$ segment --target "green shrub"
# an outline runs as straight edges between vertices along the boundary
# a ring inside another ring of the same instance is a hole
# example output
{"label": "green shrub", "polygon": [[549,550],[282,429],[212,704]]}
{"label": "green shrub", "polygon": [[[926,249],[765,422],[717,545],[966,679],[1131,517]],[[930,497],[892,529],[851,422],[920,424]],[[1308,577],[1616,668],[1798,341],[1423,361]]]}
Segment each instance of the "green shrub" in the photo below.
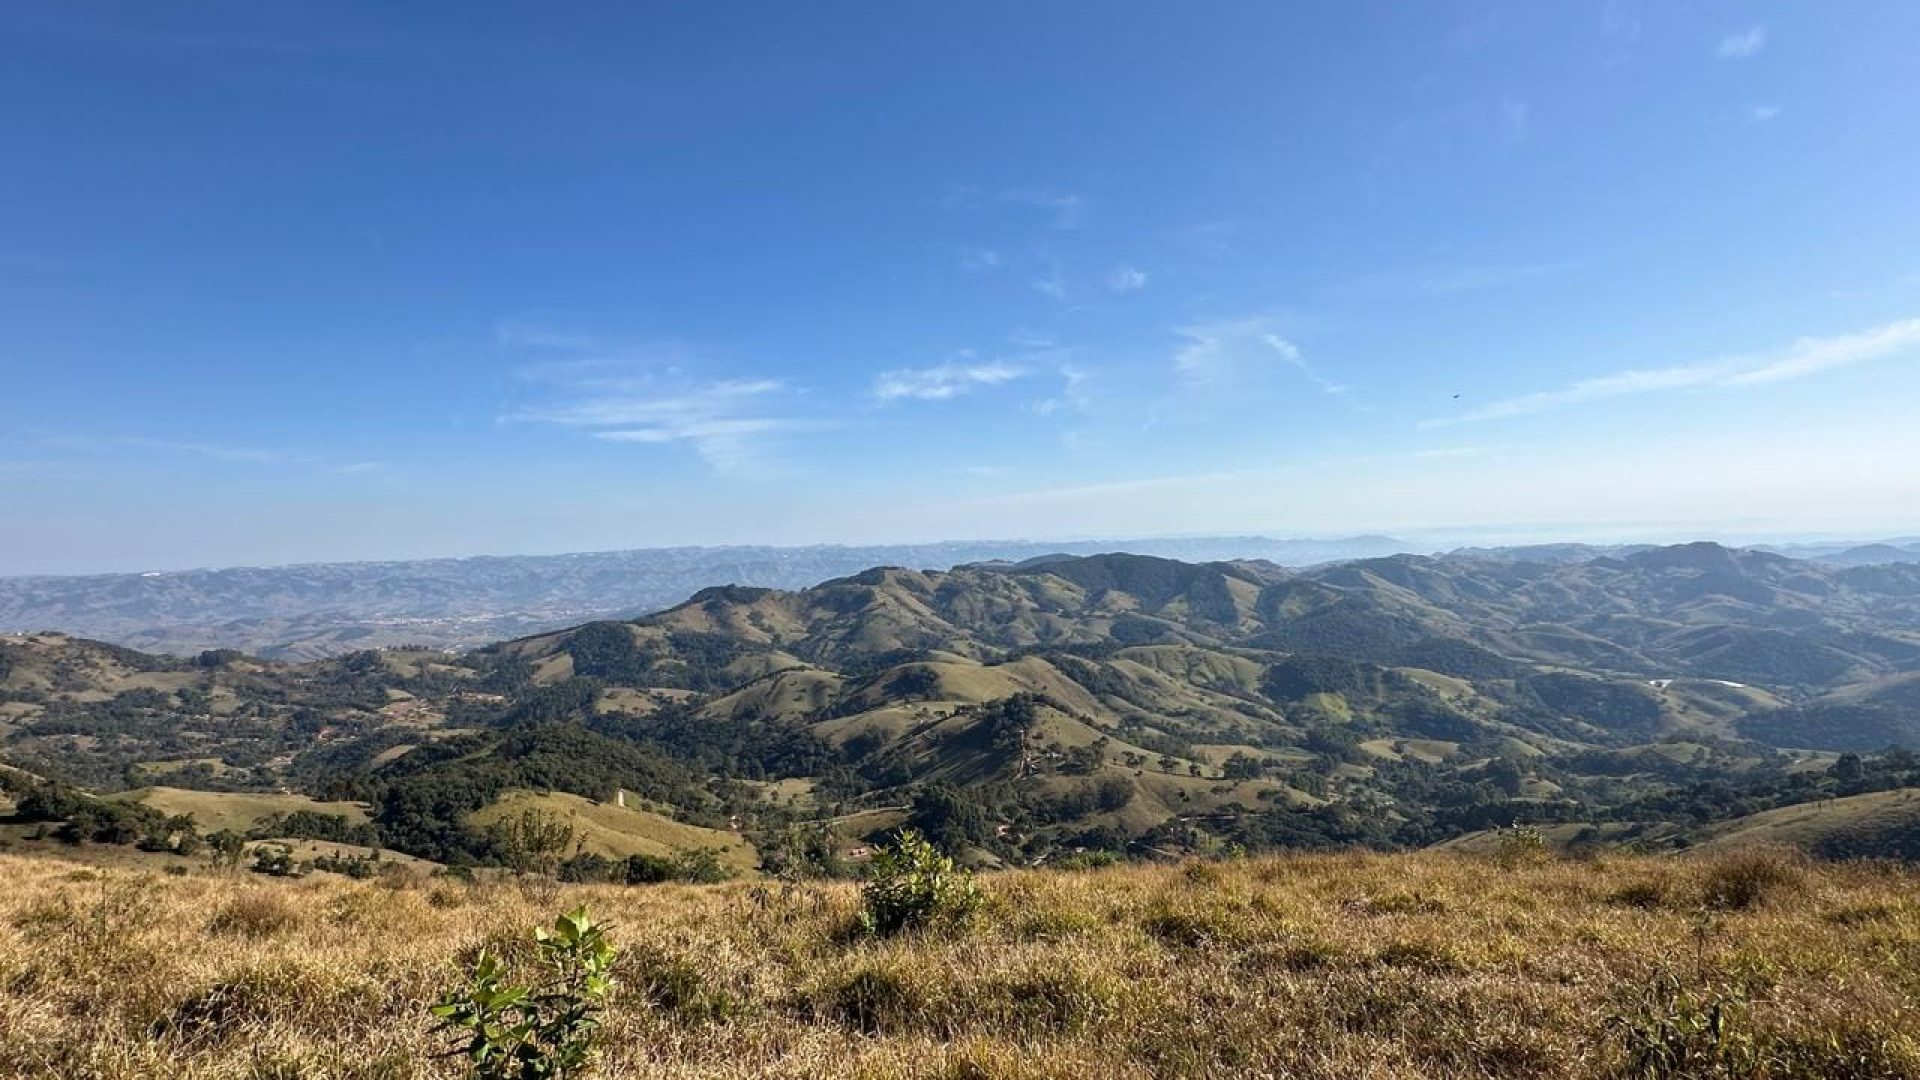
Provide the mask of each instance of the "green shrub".
{"label": "green shrub", "polygon": [[481,950],[467,985],[446,993],[430,1010],[444,1028],[464,1033],[463,1053],[471,1065],[473,1080],[559,1080],[580,1075],[591,1055],[602,1009],[613,982],[610,972],[616,952],[603,926],[593,921],[584,907],[557,918],[551,930],[536,929],[534,936],[547,977],[535,986],[509,984],[504,964],[488,950]]}
{"label": "green shrub", "polygon": [[623,863],[609,868],[609,875],[630,885],[675,882],[710,884],[726,881],[732,874],[720,860],[721,850],[712,848],[700,848],[680,851],[671,857],[649,855],[642,853],[631,855]]}
{"label": "green shrub", "polygon": [[1103,849],[1093,849],[1072,854],[1057,860],[1052,864],[1056,869],[1073,871],[1099,869],[1115,866],[1122,862],[1121,856],[1114,851]]}
{"label": "green shrub", "polygon": [[286,845],[269,843],[262,843],[253,849],[253,864],[251,869],[255,872],[280,877],[294,876],[295,872],[292,849]]}
{"label": "green shrub", "polygon": [[913,830],[904,830],[895,843],[879,851],[871,865],[869,878],[862,890],[861,927],[869,933],[885,935],[905,930],[961,923],[979,907],[982,898],[973,877]]}
{"label": "green shrub", "polygon": [[720,860],[720,850],[716,848],[699,848],[680,851],[674,861],[679,880],[697,884],[713,884],[727,880],[732,874]]}
{"label": "green shrub", "polygon": [[1547,853],[1547,839],[1541,829],[1527,825],[1519,825],[1509,829],[1499,830],[1494,852],[1495,862],[1507,869],[1542,860]]}

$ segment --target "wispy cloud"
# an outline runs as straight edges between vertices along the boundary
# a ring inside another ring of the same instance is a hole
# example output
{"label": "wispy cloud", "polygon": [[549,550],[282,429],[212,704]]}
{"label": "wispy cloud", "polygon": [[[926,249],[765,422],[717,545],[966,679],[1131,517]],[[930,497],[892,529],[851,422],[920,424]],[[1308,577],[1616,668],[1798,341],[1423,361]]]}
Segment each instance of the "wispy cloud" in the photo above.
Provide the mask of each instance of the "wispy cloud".
{"label": "wispy cloud", "polygon": [[1054,300],[1065,300],[1068,292],[1066,281],[1058,264],[1052,266],[1046,276],[1034,279],[1029,283],[1034,290]]}
{"label": "wispy cloud", "polygon": [[1077,230],[1085,226],[1087,203],[1079,194],[1030,189],[1014,189],[1003,194],[1004,202],[1036,208],[1047,213],[1047,228],[1063,231]]}
{"label": "wispy cloud", "polygon": [[1351,388],[1324,377],[1309,364],[1298,346],[1278,332],[1268,318],[1252,318],[1222,321],[1179,328],[1174,332],[1187,341],[1174,355],[1173,366],[1176,374],[1189,383],[1202,385],[1228,382],[1275,361],[1294,369],[1325,393],[1337,395],[1347,394]]}
{"label": "wispy cloud", "polygon": [[1764,123],[1772,120],[1779,116],[1783,110],[1779,105],[1753,105],[1748,108],[1748,119],[1755,123]]}
{"label": "wispy cloud", "polygon": [[341,475],[365,472],[386,466],[380,462],[341,462],[326,455],[293,448],[234,444],[190,438],[174,438],[139,435],[95,435],[38,431],[28,434],[29,442],[54,451],[115,459],[127,456],[135,457],[144,465],[168,459],[187,458],[229,465],[318,470]]}
{"label": "wispy cloud", "polygon": [[1453,459],[1479,458],[1495,450],[1486,446],[1450,446],[1363,455],[1333,456],[1301,460],[1271,466],[1230,469],[1196,473],[1166,475],[1005,493],[988,496],[970,504],[977,507],[1031,504],[1090,497],[1142,494],[1155,491],[1218,484],[1281,479],[1291,476],[1317,474],[1327,470],[1399,463],[1442,462]]}
{"label": "wispy cloud", "polygon": [[1756,55],[1765,47],[1768,37],[1766,28],[1761,25],[1755,25],[1745,30],[1725,36],[1719,41],[1715,49],[1716,55],[1722,59],[1741,59]]}
{"label": "wispy cloud", "polygon": [[1190,249],[1203,258],[1217,260],[1231,257],[1237,253],[1234,242],[1241,229],[1238,223],[1230,221],[1209,221],[1195,224],[1177,230],[1172,234],[1175,242]]}
{"label": "wispy cloud", "polygon": [[1640,35],[1642,28],[1642,21],[1633,14],[1618,0],[1608,0],[1602,7],[1600,25],[1601,32],[1604,36],[1629,40],[1635,39]]}
{"label": "wispy cloud", "polygon": [[1121,265],[1113,269],[1109,274],[1107,280],[1107,288],[1113,293],[1124,293],[1136,291],[1145,287],[1149,276],[1143,271],[1131,265]]}
{"label": "wispy cloud", "polygon": [[907,400],[948,400],[984,388],[997,386],[1031,374],[1029,368],[1003,360],[977,361],[968,356],[958,359],[932,367],[895,369],[883,372],[876,377],[871,393],[880,403]]}
{"label": "wispy cloud", "polygon": [[227,445],[214,443],[128,436],[111,439],[114,444],[124,447],[168,453],[188,454],[223,462],[253,464],[313,463],[312,456],[281,449]]}
{"label": "wispy cloud", "polygon": [[495,340],[502,348],[569,351],[592,350],[600,344],[593,336],[537,320],[516,319],[499,321],[495,326]]}
{"label": "wispy cloud", "polygon": [[1036,415],[1047,416],[1063,413],[1085,414],[1093,407],[1090,391],[1092,375],[1089,371],[1070,362],[1063,361],[1058,364],[1056,371],[1061,380],[1059,392],[1053,396],[1036,401],[1031,408]]}
{"label": "wispy cloud", "polygon": [[963,248],[958,255],[958,262],[961,269],[970,273],[980,273],[998,268],[1002,263],[1002,256],[997,250],[983,248]]}
{"label": "wispy cloud", "polygon": [[1427,427],[1519,417],[1573,405],[1622,397],[1687,390],[1754,386],[1787,381],[1883,358],[1920,347],[1920,318],[1897,321],[1856,333],[1823,338],[1803,338],[1770,353],[1716,360],[1697,364],[1647,369],[1631,369],[1580,381],[1561,389],[1533,393],[1502,400],[1460,415],[1426,421],[1420,426]]}
{"label": "wispy cloud", "polygon": [[662,371],[640,370],[619,362],[596,362],[546,366],[526,371],[527,378],[548,388],[555,400],[506,414],[504,421],[549,424],[586,431],[600,441],[652,445],[687,443],[717,472],[737,472],[766,464],[768,436],[821,428],[823,422],[782,415],[778,407],[793,389],[779,379],[758,378],[705,381],[691,378],[678,365]]}

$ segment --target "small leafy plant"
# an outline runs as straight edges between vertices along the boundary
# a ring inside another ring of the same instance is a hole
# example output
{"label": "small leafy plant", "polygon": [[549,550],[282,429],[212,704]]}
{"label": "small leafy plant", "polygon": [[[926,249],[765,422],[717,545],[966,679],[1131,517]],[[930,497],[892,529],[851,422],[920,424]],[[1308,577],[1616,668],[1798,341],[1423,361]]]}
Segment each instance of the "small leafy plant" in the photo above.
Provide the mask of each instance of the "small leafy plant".
{"label": "small leafy plant", "polygon": [[1504,868],[1511,869],[1526,864],[1538,862],[1546,857],[1548,849],[1546,835],[1539,828],[1529,825],[1517,825],[1509,829],[1499,831],[1494,853],[1495,861]]}
{"label": "small leafy plant", "polygon": [[895,843],[881,850],[872,861],[869,878],[862,889],[863,908],[860,917],[861,928],[870,934],[890,935],[904,930],[962,923],[981,903],[981,895],[971,874],[955,865],[954,861],[914,830],[903,830]]}
{"label": "small leafy plant", "polygon": [[537,928],[533,934],[547,978],[534,986],[512,984],[500,958],[482,949],[467,985],[448,992],[430,1010],[445,1029],[463,1033],[465,1045],[455,1052],[467,1057],[474,1080],[560,1080],[581,1075],[592,1054],[604,1004],[614,982],[610,974],[616,951],[603,925],[594,922],[584,906],[557,918],[551,929]]}
{"label": "small leafy plant", "polygon": [[1635,1080],[1680,1080],[1684,1078],[1736,1078],[1756,1075],[1763,1057],[1747,1026],[1748,1002],[1737,991],[1689,988],[1672,974],[1663,975],[1633,1013],[1612,1020],[1623,1037],[1625,1056],[1624,1075]]}

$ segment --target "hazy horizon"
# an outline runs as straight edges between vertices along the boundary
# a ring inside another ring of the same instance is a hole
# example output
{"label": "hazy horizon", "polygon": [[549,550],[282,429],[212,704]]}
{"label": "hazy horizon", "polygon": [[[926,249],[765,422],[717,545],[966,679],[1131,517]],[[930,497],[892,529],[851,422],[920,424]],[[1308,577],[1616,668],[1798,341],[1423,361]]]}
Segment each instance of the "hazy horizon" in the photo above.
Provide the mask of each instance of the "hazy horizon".
{"label": "hazy horizon", "polygon": [[14,571],[0,566],[0,579],[175,575],[240,570],[501,559],[563,558],[656,551],[802,551],[912,548],[1023,546],[1113,544],[1115,551],[1127,551],[1129,545],[1217,544],[1237,540],[1283,544],[1335,546],[1355,541],[1390,540],[1405,554],[1442,554],[1459,549],[1573,545],[1598,547],[1642,545],[1661,546],[1706,542],[1732,547],[1862,546],[1883,542],[1911,543],[1920,538],[1920,531],[1851,533],[1831,532],[1783,533],[1708,530],[1668,534],[1652,528],[1631,528],[1613,533],[1526,529],[1503,531],[1462,528],[1439,528],[1407,531],[1314,534],[1236,533],[1174,533],[1127,535],[958,537],[900,541],[889,540],[643,545],[510,551],[473,551],[290,560],[283,562],[237,562]]}

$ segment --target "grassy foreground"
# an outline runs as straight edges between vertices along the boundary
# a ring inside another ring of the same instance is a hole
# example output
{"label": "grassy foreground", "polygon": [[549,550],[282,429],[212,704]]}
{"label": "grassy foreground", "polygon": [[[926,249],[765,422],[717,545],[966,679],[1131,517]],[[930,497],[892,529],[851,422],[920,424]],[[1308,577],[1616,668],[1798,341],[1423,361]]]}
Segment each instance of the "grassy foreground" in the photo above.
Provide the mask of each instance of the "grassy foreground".
{"label": "grassy foreground", "polygon": [[1317,1078],[1723,1076],[1855,1078],[1920,1075],[1920,872],[1873,866],[1808,866],[1782,854],[1744,852],[1699,859],[1518,860],[1443,854],[1312,856],[1076,872],[1013,872],[983,878],[987,907],[963,930],[877,941],[848,933],[860,900],[855,886],[574,887],[314,878],[287,883],[237,875],[159,876],[0,856],[0,1077],[355,1078],[458,1077],[424,1011],[483,943],[522,957],[528,928],[582,901],[616,927],[619,979],[596,1075],[610,1077],[1313,1077]]}

